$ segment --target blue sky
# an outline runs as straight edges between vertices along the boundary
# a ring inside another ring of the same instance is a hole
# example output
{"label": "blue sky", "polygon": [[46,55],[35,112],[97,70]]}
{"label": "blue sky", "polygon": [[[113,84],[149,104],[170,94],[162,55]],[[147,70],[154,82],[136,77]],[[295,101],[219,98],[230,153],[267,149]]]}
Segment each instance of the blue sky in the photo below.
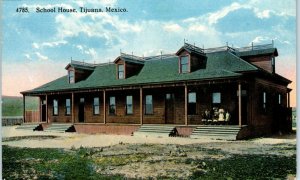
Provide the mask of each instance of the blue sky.
{"label": "blue sky", "polygon": [[[76,60],[81,60],[98,63],[112,61],[119,55],[120,51],[141,56],[155,55],[161,53],[174,53],[182,46],[185,38],[190,43],[207,48],[232,44],[236,47],[247,46],[252,43],[257,44],[271,43],[272,38],[279,52],[276,69],[278,73],[295,81],[296,75],[296,0],[250,0],[246,1],[214,0],[189,0],[185,1],[173,0],[148,0],[140,1],[134,0],[72,1],[39,0],[31,1],[22,0],[18,1],[3,1],[3,17],[2,21],[4,46],[3,47],[3,95],[19,95],[20,91],[31,89],[66,74],[64,67],[70,62],[71,57]],[[35,7],[43,7],[47,8],[56,7],[74,8],[78,9],[83,6],[89,8],[104,8],[108,6],[126,8],[128,12],[124,13],[35,13]],[[16,7],[28,7],[31,13],[16,13]],[[295,82],[291,86],[295,90]]]}

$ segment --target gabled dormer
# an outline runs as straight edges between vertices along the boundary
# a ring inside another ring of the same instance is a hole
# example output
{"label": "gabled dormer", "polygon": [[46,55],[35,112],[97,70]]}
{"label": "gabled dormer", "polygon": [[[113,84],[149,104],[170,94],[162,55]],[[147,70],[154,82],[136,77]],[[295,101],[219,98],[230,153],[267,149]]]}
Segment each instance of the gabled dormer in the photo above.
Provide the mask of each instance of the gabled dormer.
{"label": "gabled dormer", "polygon": [[206,65],[207,57],[204,52],[204,49],[202,49],[196,46],[186,43],[185,42],[184,46],[179,49],[176,54],[178,57],[178,68],[179,73],[189,73],[195,71],[199,69],[205,69]]}
{"label": "gabled dormer", "polygon": [[68,72],[68,83],[72,84],[86,79],[94,70],[95,69],[95,65],[93,64],[76,61],[74,61],[72,60],[65,68]]}
{"label": "gabled dormer", "polygon": [[271,73],[275,73],[275,57],[279,56],[278,55],[278,53],[277,49],[273,47],[273,44],[267,44],[265,45],[261,45],[253,46],[253,45],[250,47],[239,48],[237,53],[236,54],[241,58],[247,61],[248,62],[253,64]]}
{"label": "gabled dormer", "polygon": [[116,78],[119,79],[125,79],[135,75],[139,73],[142,68],[144,64],[144,62],[143,58],[136,56],[135,56],[122,53],[121,54],[114,62],[116,65]]}

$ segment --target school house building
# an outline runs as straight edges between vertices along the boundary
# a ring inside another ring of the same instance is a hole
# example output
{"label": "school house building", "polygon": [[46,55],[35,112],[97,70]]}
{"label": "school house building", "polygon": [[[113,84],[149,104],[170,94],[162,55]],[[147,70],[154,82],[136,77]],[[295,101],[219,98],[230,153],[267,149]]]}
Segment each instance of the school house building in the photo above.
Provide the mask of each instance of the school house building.
{"label": "school house building", "polygon": [[235,133],[234,137],[238,139],[279,132],[291,132],[291,112],[289,94],[291,90],[287,86],[291,81],[275,73],[275,64],[278,51],[272,44],[251,46],[240,48],[234,48],[227,46],[207,49],[203,49],[190,44],[186,43],[174,54],[163,54],[158,56],[140,57],[123,53],[111,63],[95,64],[73,61],[66,66],[66,75],[53,81],[31,90],[22,92],[24,103],[24,123],[32,122],[30,118],[26,116],[25,103],[25,96],[35,96],[40,98],[39,115],[39,123],[42,129],[46,130],[58,124],[65,124],[74,131],[88,133],[129,134],[134,134],[140,131],[151,132],[164,127],[172,127],[168,135],[196,136],[200,138],[211,133],[213,136]]}

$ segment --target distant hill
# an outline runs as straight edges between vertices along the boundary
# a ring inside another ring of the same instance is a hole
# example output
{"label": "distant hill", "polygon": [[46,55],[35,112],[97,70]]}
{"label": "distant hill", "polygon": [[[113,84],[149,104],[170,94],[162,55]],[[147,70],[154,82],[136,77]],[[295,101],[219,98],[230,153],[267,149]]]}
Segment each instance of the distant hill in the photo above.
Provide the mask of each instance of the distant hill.
{"label": "distant hill", "polygon": [[[23,99],[22,97],[12,96],[2,96],[2,116],[22,116],[23,114]],[[39,106],[38,98],[36,97],[26,97],[26,110],[38,110],[38,104]]]}

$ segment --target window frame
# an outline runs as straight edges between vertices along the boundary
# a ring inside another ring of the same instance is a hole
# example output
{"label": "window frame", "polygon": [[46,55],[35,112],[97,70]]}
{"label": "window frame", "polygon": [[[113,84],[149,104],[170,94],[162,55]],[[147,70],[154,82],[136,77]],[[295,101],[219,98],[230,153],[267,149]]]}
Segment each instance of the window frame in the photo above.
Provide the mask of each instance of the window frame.
{"label": "window frame", "polygon": [[[69,70],[68,73],[68,79],[70,84],[75,83],[75,71],[73,70]],[[71,77],[72,77],[72,81],[71,82]],[[71,75],[72,72],[72,76]]]}
{"label": "window frame", "polygon": [[[117,73],[118,79],[125,79],[125,65],[123,64],[118,64],[117,67]],[[120,73],[122,72],[123,73],[122,77],[120,77]],[[120,70],[121,65],[123,68],[123,70]]]}
{"label": "window frame", "polygon": [[[145,110],[144,114],[147,115],[153,115],[154,113],[153,99],[153,95],[145,95]],[[147,104],[147,97],[151,97],[151,104]],[[149,111],[148,106],[151,106],[151,111]]]}
{"label": "window frame", "polygon": [[[189,73],[190,71],[190,56],[188,55],[182,55],[181,57],[180,55],[179,63],[180,73]],[[187,57],[185,58],[187,58],[187,62],[183,64],[182,61],[183,58]],[[187,70],[185,71],[183,71],[183,65],[186,65],[187,66]]]}
{"label": "window frame", "polygon": [[282,96],[279,92],[278,97],[278,104],[281,105],[282,105]]}
{"label": "window frame", "polygon": [[263,113],[267,113],[267,92],[265,91],[263,91],[262,96],[262,109]]}
{"label": "window frame", "polygon": [[[196,115],[197,113],[197,93],[194,91],[190,92],[188,94],[188,115]],[[191,95],[194,94],[195,97],[192,97],[196,99],[192,101],[191,99]],[[193,111],[192,109],[193,107]]]}
{"label": "window frame", "polygon": [[[127,97],[126,95],[126,115],[133,115],[133,96],[132,95],[128,95]],[[128,99],[130,96],[131,98],[131,104],[129,104]],[[131,112],[127,111],[130,109],[131,109]]]}
{"label": "window frame", "polygon": [[[100,98],[98,97],[94,97],[93,100],[93,115],[100,115]],[[95,102],[95,100],[96,98],[97,100],[98,98],[98,104],[94,103],[97,102],[96,100]],[[96,107],[98,110],[96,114]]]}
{"label": "window frame", "polygon": [[[53,108],[52,108],[52,111],[53,111],[53,116],[58,116],[59,115],[58,99],[53,99]],[[58,111],[55,111],[55,109]],[[57,113],[54,113],[57,112]],[[55,104],[57,104],[55,105]],[[56,102],[56,103],[55,103]]]}
{"label": "window frame", "polygon": [[[220,92],[213,92],[212,95],[212,104],[221,104],[222,102],[222,93]],[[215,97],[214,95],[219,95]]]}
{"label": "window frame", "polygon": [[[110,96],[109,99],[109,115],[116,115],[116,97],[114,96]],[[113,106],[114,112],[111,111],[111,109]],[[112,103],[112,99],[114,99],[113,101],[113,105]]]}
{"label": "window frame", "polygon": [[[70,116],[72,112],[71,111],[71,99],[70,98],[66,98],[65,110],[65,114],[66,116]],[[67,102],[69,101],[69,106]]]}

